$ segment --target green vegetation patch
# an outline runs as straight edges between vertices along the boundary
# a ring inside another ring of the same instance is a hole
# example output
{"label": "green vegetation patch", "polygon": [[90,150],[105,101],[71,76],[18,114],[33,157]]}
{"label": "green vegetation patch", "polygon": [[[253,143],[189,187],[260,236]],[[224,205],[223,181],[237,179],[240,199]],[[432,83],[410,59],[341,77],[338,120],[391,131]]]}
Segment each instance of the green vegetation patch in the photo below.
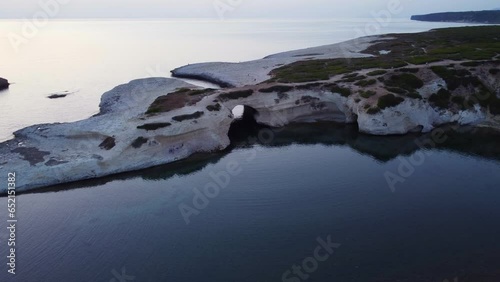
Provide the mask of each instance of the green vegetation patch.
{"label": "green vegetation patch", "polygon": [[114,137],[108,137],[98,146],[102,149],[106,150],[110,150],[116,146],[116,141]]}
{"label": "green vegetation patch", "polygon": [[[374,57],[365,58],[331,59],[299,61],[276,69],[271,72],[272,77],[271,81],[286,83],[326,80],[337,75],[348,74],[366,69],[397,69],[407,67],[408,63],[420,65],[446,60],[460,61],[465,60],[491,60],[500,53],[500,26],[477,26],[475,27],[445,28],[422,33],[408,34],[397,34],[391,35],[394,39],[382,40],[362,52],[374,55]],[[379,50],[391,50],[390,54],[380,56]],[[356,76],[342,79],[351,80]]]}
{"label": "green vegetation patch", "polygon": [[417,92],[411,91],[413,92],[409,92],[404,95],[408,97],[410,98],[417,99],[422,99],[423,97]]}
{"label": "green vegetation patch", "polygon": [[390,92],[401,95],[407,95],[405,94],[409,91],[407,91],[404,89],[397,87],[386,87],[386,89]]}
{"label": "green vegetation patch", "polygon": [[152,131],[156,130],[170,126],[171,126],[171,123],[148,123],[150,124],[146,124],[139,126],[137,126],[137,129],[142,129],[148,131]]}
{"label": "green vegetation patch", "polygon": [[214,91],[214,89],[208,88],[207,89],[191,90],[189,93],[188,91],[188,95],[193,96],[205,94],[210,93]]}
{"label": "green vegetation patch", "polygon": [[404,89],[410,92],[412,92],[424,86],[424,84],[422,80],[414,75],[409,73],[405,73],[397,75],[393,75],[388,79],[384,82],[387,87],[390,87]]}
{"label": "green vegetation patch", "polygon": [[215,90],[210,88],[206,89],[198,89],[180,88],[175,91],[163,96],[158,97],[155,101],[151,104],[146,112],[149,115],[167,112],[177,109],[183,108],[185,106],[193,105],[200,101],[204,97],[213,93]]}
{"label": "green vegetation patch", "polygon": [[332,84],[327,86],[326,87],[333,93],[337,93],[344,97],[347,97],[351,95],[352,93],[352,91],[348,88],[343,87],[339,86],[336,84]]}
{"label": "green vegetation patch", "polygon": [[296,89],[301,90],[307,90],[317,88],[323,85],[321,84],[323,83],[310,83],[306,84],[298,85],[297,84]]}
{"label": "green vegetation patch", "polygon": [[368,80],[361,80],[355,83],[356,86],[365,87],[373,85],[377,83],[378,82],[374,79],[370,79]]}
{"label": "green vegetation patch", "polygon": [[242,98],[246,98],[252,95],[254,92],[254,91],[250,89],[248,90],[242,90],[225,93],[219,95],[218,97],[222,100],[234,100]]}
{"label": "green vegetation patch", "polygon": [[181,115],[173,117],[172,120],[179,122],[181,122],[187,120],[197,119],[204,115],[204,112],[200,111],[198,111],[192,114]]}
{"label": "green vegetation patch", "polygon": [[[276,69],[271,72],[272,77],[271,81],[286,83],[303,82],[307,82],[323,80],[327,80],[336,75],[349,74],[360,70],[374,68],[388,69],[402,67],[407,65],[403,60],[382,60],[378,58],[371,58],[330,59],[301,61],[290,64]],[[357,75],[356,76],[344,78],[345,82],[352,82],[358,80]]]}
{"label": "green vegetation patch", "polygon": [[180,88],[173,93],[172,94],[176,93],[185,94],[192,96],[194,96],[209,93],[214,91],[215,90],[211,88],[201,89],[196,89],[184,88]]}
{"label": "green vegetation patch", "polygon": [[146,112],[147,115],[151,115],[155,114],[163,112],[161,111],[163,110],[159,107],[151,107],[150,105],[150,107]]}
{"label": "green vegetation patch", "polygon": [[371,90],[367,90],[369,91],[359,91],[359,95],[362,97],[367,99],[371,97],[376,95],[376,92]]}
{"label": "green vegetation patch", "polygon": [[377,71],[373,71],[366,74],[369,76],[376,76],[383,75],[387,73],[387,71],[383,70],[375,70]]}
{"label": "green vegetation patch", "polygon": [[437,92],[439,93],[434,94],[429,97],[429,102],[438,107],[443,109],[448,107],[450,102],[451,94],[448,90],[444,89],[441,89]]}
{"label": "green vegetation patch", "polygon": [[471,107],[475,104],[478,104],[483,107],[488,108],[491,114],[495,115],[499,115],[500,113],[500,100],[495,94],[490,91],[483,85],[481,85],[471,97],[470,96],[468,100],[466,103],[466,107]]}
{"label": "green vegetation patch", "polygon": [[350,77],[344,76],[344,78],[343,79],[338,82],[349,83],[350,83],[366,79],[367,77],[363,75],[357,75],[355,76],[348,76]]}
{"label": "green vegetation patch", "polygon": [[212,112],[216,111],[220,111],[222,107],[218,102],[217,104],[213,105],[209,105],[205,108],[209,111]]}
{"label": "green vegetation patch", "polygon": [[420,88],[424,85],[423,81],[414,75],[410,73],[401,73],[403,74],[393,75],[384,81],[387,90],[390,92],[411,98],[418,99],[422,98],[420,94],[416,90]]}
{"label": "green vegetation patch", "polygon": [[404,98],[395,96],[396,95],[391,94],[387,94],[385,95],[380,97],[377,104],[378,108],[383,109],[391,107],[394,107],[400,104],[404,101]]}
{"label": "green vegetation patch", "polygon": [[481,65],[483,63],[479,61],[472,61],[470,62],[465,62],[460,64],[461,66],[470,67],[477,67]]}
{"label": "green vegetation patch", "polygon": [[373,115],[378,113],[381,112],[381,109],[377,107],[372,107],[374,108],[369,108],[367,111],[368,114]]}
{"label": "green vegetation patch", "polygon": [[289,97],[290,96],[286,93],[282,92],[278,92],[277,95],[279,100],[288,99]]}
{"label": "green vegetation patch", "polygon": [[450,58],[448,59],[459,60],[485,60],[493,58],[497,54],[500,44],[498,43],[487,44],[483,43],[476,42],[474,43],[463,43],[457,46],[449,46],[433,49],[430,54],[436,56],[445,56]]}
{"label": "green vegetation patch", "polygon": [[308,95],[306,95],[301,97],[301,101],[304,103],[307,103],[316,102],[320,100],[319,98],[310,96]]}
{"label": "green vegetation patch", "polygon": [[343,74],[342,79],[349,79],[359,77],[359,74],[357,73],[352,73],[344,75]]}
{"label": "green vegetation patch", "polygon": [[148,142],[148,139],[143,137],[139,137],[133,141],[131,145],[133,148],[137,149],[141,147],[143,147],[141,146]]}
{"label": "green vegetation patch", "polygon": [[436,57],[430,56],[415,56],[417,57],[408,58],[408,60],[407,61],[412,64],[418,65],[422,65],[442,61],[442,59]]}
{"label": "green vegetation patch", "polygon": [[285,85],[276,85],[268,88],[263,88],[259,89],[259,92],[264,93],[270,93],[274,92],[281,93],[290,91],[294,89],[294,87],[293,86]]}
{"label": "green vegetation patch", "polygon": [[500,32],[500,26],[478,26],[476,27],[471,27],[449,28],[437,29],[427,32],[412,34],[398,34],[392,35],[396,39],[384,41],[369,47],[365,52],[375,55],[377,55],[379,50],[392,50],[388,57],[395,57],[403,59],[410,63],[419,65],[444,60],[490,60],[500,53],[500,39],[498,35]]}
{"label": "green vegetation patch", "polygon": [[461,86],[467,87],[471,85],[475,87],[481,86],[482,84],[477,77],[473,77],[469,71],[465,69],[459,69],[449,68],[442,66],[435,66],[431,67],[432,71],[446,82],[448,89],[452,91],[456,89]]}
{"label": "green vegetation patch", "polygon": [[478,67],[487,64],[491,64],[496,62],[493,60],[484,60],[482,61],[474,61],[464,62],[460,64],[461,66],[470,67]]}

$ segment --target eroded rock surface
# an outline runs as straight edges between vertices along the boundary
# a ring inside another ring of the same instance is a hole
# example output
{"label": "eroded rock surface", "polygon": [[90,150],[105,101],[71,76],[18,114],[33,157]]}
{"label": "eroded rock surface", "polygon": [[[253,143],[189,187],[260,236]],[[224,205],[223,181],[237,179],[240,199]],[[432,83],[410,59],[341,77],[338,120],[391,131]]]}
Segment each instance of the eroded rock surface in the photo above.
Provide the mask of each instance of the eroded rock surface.
{"label": "eroded rock surface", "polygon": [[[35,125],[15,132],[15,139],[0,144],[0,175],[16,171],[18,191],[147,168],[186,158],[197,152],[221,151],[230,145],[228,133],[234,118],[231,111],[237,106],[246,106],[258,123],[272,127],[279,127],[293,123],[310,123],[321,121],[357,124],[360,132],[375,135],[405,134],[410,132],[425,133],[448,123],[500,129],[500,90],[499,49],[478,50],[472,47],[464,54],[456,54],[451,46],[444,50],[428,44],[432,37],[440,38],[437,34],[399,35],[405,40],[394,46],[391,37],[367,37],[345,43],[276,54],[261,60],[237,64],[219,63],[198,64],[179,68],[173,73],[186,77],[202,77],[233,87],[229,89],[201,89],[176,79],[154,78],[137,80],[118,86],[103,95],[100,105],[100,113],[86,120],[69,123]],[[483,29],[485,38],[489,38],[494,29]],[[438,55],[428,56],[432,48],[438,49]],[[379,52],[375,45],[384,50],[396,46],[389,52]],[[484,56],[481,61],[470,59],[479,55]],[[425,44],[426,48],[414,48],[415,44]],[[0,193],[5,193],[5,187],[0,187]],[[331,59],[341,57],[349,60]],[[482,29],[473,29],[474,34]],[[406,53],[417,54],[407,57]]]}
{"label": "eroded rock surface", "polygon": [[[164,164],[188,157],[195,152],[222,150],[230,144],[227,135],[232,118],[230,110],[224,109],[214,112],[204,111],[204,118],[192,119],[180,122],[172,121],[173,117],[192,113],[205,108],[211,101],[199,101],[200,105],[182,107],[167,113],[152,115],[145,114],[149,106],[157,98],[181,88],[197,88],[179,80],[161,78],[149,78],[151,79],[136,80],[124,85],[119,86],[103,95],[100,106],[101,110],[99,114],[88,119],[76,122],[68,123],[35,125],[15,132],[15,139],[0,144],[0,163],[4,164],[0,169],[0,173],[18,172],[17,184],[18,192],[44,186],[92,178]],[[148,124],[154,125],[145,127],[149,130],[139,129]],[[5,187],[2,187],[0,193],[5,193]]]}
{"label": "eroded rock surface", "polygon": [[364,54],[361,52],[371,45],[375,40],[383,40],[377,36],[370,36],[340,43],[310,48],[280,53],[268,56],[262,59],[239,63],[230,63],[220,62],[193,64],[178,68],[172,71],[173,77],[202,79],[226,87],[239,87],[249,85],[258,84],[271,78],[270,73],[272,70],[284,65],[303,60],[310,59],[354,58],[370,57],[370,54]]}

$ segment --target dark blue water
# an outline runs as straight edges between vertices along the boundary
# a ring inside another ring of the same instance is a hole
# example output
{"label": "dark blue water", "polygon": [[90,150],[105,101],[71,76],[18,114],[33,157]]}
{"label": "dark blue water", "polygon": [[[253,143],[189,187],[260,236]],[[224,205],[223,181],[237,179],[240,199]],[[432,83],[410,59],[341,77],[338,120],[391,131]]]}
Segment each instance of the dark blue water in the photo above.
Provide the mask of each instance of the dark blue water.
{"label": "dark blue water", "polygon": [[[0,281],[272,281],[451,281],[500,281],[500,156],[498,152],[499,136],[450,135],[450,141],[433,148],[422,150],[414,145],[415,136],[381,138],[360,135],[348,128],[322,124],[317,126],[297,125],[276,133],[268,144],[239,142],[230,150],[218,154],[200,155],[188,161],[135,173],[81,183],[64,185],[37,193],[18,196],[18,263],[16,277],[7,276],[5,214],[2,210],[0,237]],[[399,165],[422,153],[426,157],[413,168],[414,172],[391,189],[384,176],[388,171],[397,174]],[[197,191],[216,183],[211,175],[219,175],[229,185],[213,191],[212,198],[197,201],[198,208],[192,203]],[[331,253],[322,247],[318,239],[338,244]],[[324,261],[310,260],[318,246],[322,257],[328,256]],[[187,223],[179,208],[181,204],[192,212]],[[294,265],[301,268],[302,274],[294,274]],[[6,199],[1,198],[1,206],[6,207]],[[291,273],[282,277],[288,269]]]}

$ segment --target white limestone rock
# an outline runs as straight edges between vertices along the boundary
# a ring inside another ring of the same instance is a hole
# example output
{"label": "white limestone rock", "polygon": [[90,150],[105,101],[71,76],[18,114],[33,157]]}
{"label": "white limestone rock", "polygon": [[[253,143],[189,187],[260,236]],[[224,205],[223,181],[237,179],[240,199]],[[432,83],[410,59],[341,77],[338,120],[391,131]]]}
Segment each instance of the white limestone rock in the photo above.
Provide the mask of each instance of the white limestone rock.
{"label": "white limestone rock", "polygon": [[257,84],[270,79],[269,73],[274,69],[287,64],[308,59],[356,58],[365,57],[371,57],[372,55],[360,53],[371,45],[377,40],[391,39],[387,37],[375,36],[368,36],[336,44],[322,46],[280,53],[268,56],[262,59],[252,61],[237,63],[231,63],[219,62],[192,64],[175,69],[171,72],[175,77],[197,78],[209,81],[223,86],[234,87],[238,87]]}

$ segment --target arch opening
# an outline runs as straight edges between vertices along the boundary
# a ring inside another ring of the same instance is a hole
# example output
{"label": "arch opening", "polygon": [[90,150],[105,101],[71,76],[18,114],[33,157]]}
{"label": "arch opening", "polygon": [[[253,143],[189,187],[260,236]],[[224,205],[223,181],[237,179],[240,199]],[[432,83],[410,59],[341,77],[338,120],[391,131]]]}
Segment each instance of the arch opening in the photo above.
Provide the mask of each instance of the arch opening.
{"label": "arch opening", "polygon": [[244,110],[245,106],[241,105],[238,105],[233,108],[232,113],[235,119],[239,119],[243,118]]}
{"label": "arch opening", "polygon": [[235,118],[230,127],[228,134],[230,140],[232,144],[246,142],[254,137],[258,136],[260,130],[267,128],[269,127],[261,124],[256,121],[256,116],[258,115],[258,111],[250,106],[242,105],[238,105],[233,108],[232,112],[234,117]]}

